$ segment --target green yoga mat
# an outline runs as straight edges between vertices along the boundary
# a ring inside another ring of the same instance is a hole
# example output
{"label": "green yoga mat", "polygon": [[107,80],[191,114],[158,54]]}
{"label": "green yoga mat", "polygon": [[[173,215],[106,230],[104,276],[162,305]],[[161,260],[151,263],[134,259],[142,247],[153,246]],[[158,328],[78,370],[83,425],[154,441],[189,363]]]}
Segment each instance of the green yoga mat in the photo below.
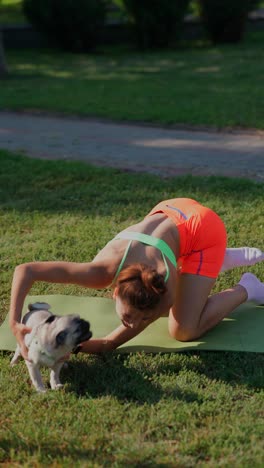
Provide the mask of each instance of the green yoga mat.
{"label": "green yoga mat", "polygon": [[[255,305],[251,303],[247,303],[236,309],[229,318],[225,319],[215,328],[196,341],[182,343],[170,338],[168,331],[167,318],[161,318],[152,324],[136,337],[118,348],[118,352],[132,352],[141,351],[153,353],[164,352],[173,352],[189,350],[220,350],[225,351],[264,352],[264,307]],[[121,324],[115,312],[114,302],[110,299],[91,297],[75,297],[64,295],[51,295],[49,296],[28,296],[25,302],[24,314],[27,309],[27,305],[37,301],[50,303],[53,314],[64,314],[76,313],[90,321],[93,337],[103,337]],[[16,346],[15,340],[8,327],[8,317],[0,328],[0,350],[14,351]]]}

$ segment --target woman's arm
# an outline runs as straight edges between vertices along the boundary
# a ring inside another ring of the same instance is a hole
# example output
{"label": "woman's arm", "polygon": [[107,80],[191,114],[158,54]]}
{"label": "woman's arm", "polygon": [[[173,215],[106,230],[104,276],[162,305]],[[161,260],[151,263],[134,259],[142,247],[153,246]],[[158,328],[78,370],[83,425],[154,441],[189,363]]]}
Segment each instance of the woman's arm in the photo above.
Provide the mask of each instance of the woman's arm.
{"label": "woman's arm", "polygon": [[24,335],[31,330],[20,323],[21,319],[21,314],[23,307],[25,298],[33,284],[38,281],[54,283],[75,284],[92,288],[103,288],[109,285],[112,280],[112,274],[106,264],[96,262],[84,263],[60,262],[36,262],[19,265],[15,270],[12,284],[9,323],[10,327],[20,346],[23,357],[27,359],[27,349],[24,344]]}
{"label": "woman's arm", "polygon": [[85,353],[94,354],[98,354],[110,351],[112,351],[133,338],[139,334],[149,325],[157,319],[154,319],[142,322],[137,328],[133,328],[126,327],[122,324],[107,336],[102,338],[94,338],[82,343],[80,351]]}

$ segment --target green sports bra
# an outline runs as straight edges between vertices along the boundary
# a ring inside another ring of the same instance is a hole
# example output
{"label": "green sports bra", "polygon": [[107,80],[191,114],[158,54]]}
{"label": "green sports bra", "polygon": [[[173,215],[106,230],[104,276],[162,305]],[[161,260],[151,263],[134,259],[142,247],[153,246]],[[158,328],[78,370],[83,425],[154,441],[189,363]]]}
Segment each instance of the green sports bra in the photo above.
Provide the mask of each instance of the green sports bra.
{"label": "green sports bra", "polygon": [[169,269],[166,258],[166,256],[176,268],[177,264],[176,258],[172,250],[165,241],[156,237],[141,233],[132,231],[126,231],[122,232],[115,237],[114,240],[123,239],[131,240],[130,241],[127,246],[122,259],[117,270],[113,283],[114,283],[119,274],[122,269],[128,253],[130,247],[133,240],[155,247],[161,252],[165,266],[166,270],[165,283],[169,277]]}

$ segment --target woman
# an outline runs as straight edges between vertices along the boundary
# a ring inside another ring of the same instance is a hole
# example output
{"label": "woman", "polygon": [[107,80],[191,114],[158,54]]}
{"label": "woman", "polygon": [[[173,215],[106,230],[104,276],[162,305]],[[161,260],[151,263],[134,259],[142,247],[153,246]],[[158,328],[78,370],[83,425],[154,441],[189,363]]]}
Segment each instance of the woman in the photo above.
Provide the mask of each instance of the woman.
{"label": "woman", "polygon": [[24,343],[24,335],[31,330],[20,322],[24,299],[35,281],[44,281],[54,283],[69,283],[97,289],[109,287],[113,287],[113,297],[116,303],[116,311],[121,320],[122,324],[105,338],[92,339],[82,344],[82,352],[97,353],[114,349],[138,334],[152,322],[162,316],[168,316],[169,334],[177,340],[186,341],[194,340],[216,325],[242,303],[248,300],[252,300],[258,303],[264,303],[264,285],[252,273],[245,273],[239,282],[228,290],[209,296],[219,272],[238,266],[251,265],[264,260],[264,253],[255,248],[226,249],[226,231],[223,223],[216,213],[193,200],[184,198],[179,198],[161,202],[139,223],[128,228],[119,234],[102,249],[92,262],[86,263],[58,262],[38,262],[23,264],[16,268],[13,279],[10,312],[10,326],[20,346],[24,359],[28,358],[27,349]]}

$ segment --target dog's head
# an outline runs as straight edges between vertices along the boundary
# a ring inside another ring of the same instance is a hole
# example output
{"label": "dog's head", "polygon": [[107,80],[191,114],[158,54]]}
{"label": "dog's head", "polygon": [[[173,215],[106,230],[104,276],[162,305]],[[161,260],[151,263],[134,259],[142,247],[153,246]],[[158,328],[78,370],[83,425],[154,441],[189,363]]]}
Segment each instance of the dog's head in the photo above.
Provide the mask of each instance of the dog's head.
{"label": "dog's head", "polygon": [[39,329],[39,337],[42,343],[51,346],[54,350],[58,350],[62,348],[66,349],[67,351],[71,351],[75,347],[82,342],[91,338],[92,334],[90,330],[90,323],[83,319],[81,319],[79,315],[65,315],[67,316],[50,315]]}
{"label": "dog's head", "polygon": [[81,343],[91,338],[92,334],[90,330],[90,324],[88,321],[81,319],[79,315],[67,315],[63,316],[51,314],[47,309],[38,310],[38,313],[41,318],[41,322],[32,329],[32,339],[29,345],[29,358],[33,360],[33,362],[40,361],[44,364],[50,366],[70,352]]}

